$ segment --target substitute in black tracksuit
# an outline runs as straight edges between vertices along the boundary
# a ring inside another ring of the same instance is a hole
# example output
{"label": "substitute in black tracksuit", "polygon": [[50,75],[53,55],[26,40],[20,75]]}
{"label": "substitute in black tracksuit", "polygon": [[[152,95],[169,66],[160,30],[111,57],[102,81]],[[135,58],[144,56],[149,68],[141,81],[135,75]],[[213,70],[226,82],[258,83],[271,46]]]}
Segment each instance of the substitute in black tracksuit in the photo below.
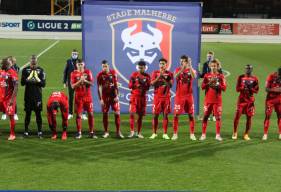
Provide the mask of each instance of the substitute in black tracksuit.
{"label": "substitute in black tracksuit", "polygon": [[[12,61],[12,65],[13,64],[11,68],[17,72],[18,75],[20,70],[20,69],[16,62],[16,58],[13,56],[10,57]],[[16,119],[14,120],[18,120],[17,110],[17,106],[16,104],[15,114],[14,118]]]}
{"label": "substitute in black tracksuit", "polygon": [[27,67],[22,70],[21,83],[22,86],[25,86],[24,103],[24,109],[26,114],[25,117],[25,130],[24,135],[26,138],[29,134],[28,131],[28,127],[30,122],[31,114],[32,111],[34,111],[36,115],[36,120],[38,131],[38,137],[42,139],[42,119],[41,115],[42,107],[42,88],[45,87],[46,83],[45,74],[44,70],[40,67],[38,65],[37,60],[37,56],[33,55],[30,60],[30,66]]}
{"label": "substitute in black tracksuit", "polygon": [[67,60],[65,68],[63,74],[63,82],[65,89],[66,87],[68,88],[69,100],[68,99],[69,105],[69,117],[67,118],[72,118],[73,114],[73,107],[74,91],[71,86],[71,80],[70,75],[76,68],[76,63],[79,56],[78,50],[74,49],[71,54],[71,58]]}

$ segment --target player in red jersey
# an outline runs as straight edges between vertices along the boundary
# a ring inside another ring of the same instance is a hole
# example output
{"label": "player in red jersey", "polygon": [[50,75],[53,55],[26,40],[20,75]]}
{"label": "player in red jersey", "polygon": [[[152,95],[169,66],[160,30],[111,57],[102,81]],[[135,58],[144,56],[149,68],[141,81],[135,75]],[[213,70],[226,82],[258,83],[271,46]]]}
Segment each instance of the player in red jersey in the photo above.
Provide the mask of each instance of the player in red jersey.
{"label": "player in red jersey", "polygon": [[63,131],[62,136],[62,140],[66,140],[67,138],[67,134],[66,130],[68,126],[68,108],[69,110],[68,103],[68,97],[62,92],[53,92],[49,97],[47,104],[47,115],[49,126],[52,132],[52,138],[53,140],[57,139],[57,131],[56,126],[57,128],[56,116],[58,112],[59,109],[59,107],[62,115],[62,125]]}
{"label": "player in red jersey", "polygon": [[6,83],[7,75],[5,70],[0,69],[0,103],[2,103],[5,95],[5,91]]}
{"label": "player in red jersey", "polygon": [[153,133],[150,138],[151,139],[155,139],[157,136],[158,122],[158,118],[160,113],[163,113],[163,134],[162,138],[165,139],[170,139],[168,135],[167,136],[168,122],[168,115],[171,111],[170,100],[171,99],[170,90],[173,84],[173,73],[167,70],[167,60],[163,58],[162,57],[159,61],[159,70],[153,71],[151,78],[151,85],[154,86],[154,99],[152,111],[153,115]]}
{"label": "player in red jersey", "polygon": [[178,138],[178,119],[180,114],[186,113],[189,115],[190,127],[190,139],[192,140],[196,140],[196,138],[194,134],[194,127],[195,123],[194,114],[194,105],[193,96],[192,83],[194,78],[196,78],[196,72],[192,67],[191,58],[190,58],[185,55],[182,55],[180,61],[180,67],[176,68],[174,74],[176,81],[176,94],[174,108],[174,118],[173,123],[174,133],[172,139],[173,140],[179,139]]}
{"label": "player in red jersey", "polygon": [[1,69],[5,71],[6,72],[1,74],[4,75],[4,78],[2,77],[0,82],[2,91],[2,102],[0,102],[0,107],[2,112],[3,110],[7,116],[8,114],[10,121],[10,135],[8,139],[9,140],[15,140],[15,137],[16,139],[14,128],[15,130],[15,122],[14,118],[16,102],[16,98],[18,89],[18,76],[16,72],[11,68],[12,66],[12,61],[8,58],[4,58],[1,63]]}
{"label": "player in red jersey", "polygon": [[208,120],[208,118],[212,112],[213,111],[216,118],[216,140],[221,141],[222,141],[222,137],[220,135],[221,122],[222,108],[222,91],[226,91],[226,82],[223,74],[220,74],[218,70],[220,63],[217,59],[213,59],[210,64],[211,72],[206,74],[205,75],[201,86],[203,90],[206,90],[206,93],[204,103],[204,114],[202,126],[202,134],[200,138],[201,142],[202,141],[206,139],[206,131]]}
{"label": "player in red jersey", "polygon": [[[6,115],[5,112],[3,105],[4,98],[5,94],[6,86],[6,80],[8,77],[8,76],[5,70],[0,69],[0,111],[4,113],[3,114],[2,116],[5,116]],[[5,120],[5,118],[0,118],[3,120]]]}
{"label": "player in red jersey", "polygon": [[277,115],[278,120],[279,134],[279,139],[281,139],[281,67],[279,67],[277,72],[270,74],[267,78],[266,83],[266,87],[267,95],[265,103],[265,111],[264,130],[264,134],[262,139],[265,140],[267,140],[268,136],[268,130],[270,122],[270,118],[273,111],[273,109],[274,109]]}
{"label": "player in red jersey", "polygon": [[76,118],[77,132],[76,139],[80,139],[82,137],[81,128],[82,130],[81,118],[83,110],[86,110],[88,114],[89,136],[89,138],[91,138],[96,139],[97,137],[94,132],[94,125],[93,106],[91,90],[91,86],[93,85],[93,78],[92,73],[89,69],[85,69],[85,64],[82,60],[78,59],[76,64],[77,70],[74,70],[71,74],[71,85],[75,92],[75,106]]}
{"label": "player in red jersey", "polygon": [[108,116],[109,108],[111,107],[115,114],[115,119],[116,133],[117,137],[123,139],[124,137],[121,132],[120,127],[120,107],[118,95],[117,74],[115,70],[111,70],[107,61],[103,59],[102,64],[102,71],[98,73],[97,78],[98,89],[98,93],[102,110],[103,114],[103,121],[104,131],[103,138],[105,138],[109,137],[108,122]]}
{"label": "player in red jersey", "polygon": [[253,67],[249,64],[245,66],[245,74],[239,76],[237,82],[236,87],[236,91],[240,93],[238,99],[237,103],[237,107],[234,119],[234,127],[233,132],[232,139],[236,140],[237,138],[237,130],[239,122],[239,120],[242,114],[245,114],[247,119],[246,125],[246,129],[243,136],[244,140],[250,140],[249,133],[251,126],[252,118],[255,113],[255,109],[254,102],[255,101],[254,94],[258,93],[259,87],[258,81],[257,77],[252,75]]}
{"label": "player in red jersey", "polygon": [[150,75],[146,73],[145,74],[146,65],[145,61],[139,61],[138,64],[138,71],[132,73],[130,78],[129,87],[131,89],[130,104],[129,110],[130,114],[130,135],[127,137],[131,138],[134,136],[135,130],[134,131],[135,116],[136,112],[138,114],[137,127],[137,135],[135,135],[139,138],[144,138],[142,134],[141,135],[142,119],[146,112],[146,93],[149,89],[150,85]]}

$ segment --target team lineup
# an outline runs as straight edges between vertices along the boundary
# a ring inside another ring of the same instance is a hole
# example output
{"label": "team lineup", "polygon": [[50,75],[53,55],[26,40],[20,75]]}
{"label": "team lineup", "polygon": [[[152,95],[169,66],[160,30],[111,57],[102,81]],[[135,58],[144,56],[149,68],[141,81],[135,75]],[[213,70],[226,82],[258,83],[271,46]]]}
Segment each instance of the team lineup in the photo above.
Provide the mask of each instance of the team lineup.
{"label": "team lineup", "polygon": [[[154,90],[154,96],[152,110],[153,117],[152,122],[152,134],[149,138],[154,140],[157,136],[159,114],[163,114],[163,132],[162,139],[178,140],[178,132],[179,116],[182,114],[188,114],[190,135],[190,140],[197,140],[195,133],[194,103],[193,96],[192,83],[195,78],[203,78],[201,88],[205,92],[204,105],[204,112],[202,122],[202,133],[199,140],[204,141],[206,138],[208,119],[212,114],[216,120],[216,134],[215,139],[219,141],[223,140],[220,133],[222,121],[222,92],[226,91],[227,85],[225,78],[222,72],[220,61],[214,58],[213,52],[208,52],[207,57],[208,61],[204,65],[202,73],[193,69],[191,58],[185,55],[181,56],[179,65],[174,72],[167,70],[168,64],[165,58],[159,59],[159,70],[153,71],[151,75],[146,72],[146,62],[141,60],[137,62],[137,70],[131,74],[129,85],[131,92],[129,110],[129,114],[130,132],[127,138],[145,138],[142,134],[142,125],[143,119],[146,113],[147,92],[151,86]],[[93,100],[91,91],[91,87],[94,86],[94,79],[91,70],[87,69],[84,62],[78,58],[76,49],[72,53],[72,59],[70,63],[73,69],[67,72],[64,78],[64,83],[69,91],[69,97],[62,91],[53,92],[49,97],[47,103],[47,115],[49,127],[52,132],[52,139],[58,139],[56,116],[60,109],[62,116],[62,140],[67,140],[67,135],[68,119],[72,117],[72,106],[71,102],[74,93],[74,108],[76,115],[76,124],[77,130],[76,139],[82,138],[82,117],[87,113],[88,118],[89,138],[97,139],[94,123],[94,117]],[[43,138],[42,129],[42,120],[41,113],[43,109],[42,94],[42,89],[46,84],[46,79],[44,70],[38,66],[37,56],[33,55],[30,59],[30,65],[22,69],[20,84],[25,87],[24,100],[25,122],[25,130],[23,136],[28,138],[29,134],[28,128],[30,121],[32,111],[35,112],[39,138]],[[103,138],[109,138],[108,115],[110,108],[114,113],[114,117],[117,137],[123,139],[124,137],[120,128],[120,110],[117,72],[109,67],[109,63],[105,59],[101,63],[101,70],[96,77],[98,95],[103,115],[103,125],[104,129]],[[238,128],[239,120],[242,114],[246,114],[246,129],[243,135],[243,140],[250,140],[249,134],[251,129],[252,119],[255,113],[255,99],[254,94],[258,94],[259,90],[259,82],[257,77],[253,75],[253,66],[249,64],[245,66],[245,72],[237,78],[236,90],[239,94],[236,106],[236,111],[234,116],[232,140],[238,139]],[[17,109],[16,104],[16,98],[19,84],[18,69],[14,66],[15,62],[13,57],[2,58],[0,74],[0,111],[4,113],[9,117],[10,123],[10,135],[8,140],[16,140],[15,127],[16,124],[15,117]],[[267,77],[266,84],[266,88],[267,96],[265,102],[264,134],[261,140],[267,140],[271,114],[274,109],[278,117],[279,139],[281,139],[281,67]],[[173,134],[171,139],[168,134],[169,115],[172,111],[170,90],[172,86],[176,86],[175,102],[173,108]],[[136,122],[137,128],[134,127]]]}

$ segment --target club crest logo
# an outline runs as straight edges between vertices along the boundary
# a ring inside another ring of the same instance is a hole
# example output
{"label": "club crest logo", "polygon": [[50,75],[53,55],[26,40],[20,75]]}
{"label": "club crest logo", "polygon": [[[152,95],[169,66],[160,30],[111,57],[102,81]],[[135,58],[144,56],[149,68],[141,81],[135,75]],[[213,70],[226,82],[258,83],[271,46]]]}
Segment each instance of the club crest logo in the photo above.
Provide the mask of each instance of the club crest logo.
{"label": "club crest logo", "polygon": [[[158,60],[163,57],[168,60],[168,70],[171,66],[172,56],[172,38],[173,24],[168,22],[156,19],[146,18],[134,18],[132,19],[126,19],[117,21],[110,24],[112,32],[112,66],[117,72],[119,77],[120,87],[120,103],[122,104],[129,105],[130,90],[128,87],[129,80],[131,73],[137,70],[137,65],[138,61],[142,60],[147,63],[146,73],[150,74],[155,70],[159,69]],[[153,101],[153,90],[149,90],[148,95],[147,102],[148,106],[151,106]],[[174,95],[172,92],[172,96]]]}

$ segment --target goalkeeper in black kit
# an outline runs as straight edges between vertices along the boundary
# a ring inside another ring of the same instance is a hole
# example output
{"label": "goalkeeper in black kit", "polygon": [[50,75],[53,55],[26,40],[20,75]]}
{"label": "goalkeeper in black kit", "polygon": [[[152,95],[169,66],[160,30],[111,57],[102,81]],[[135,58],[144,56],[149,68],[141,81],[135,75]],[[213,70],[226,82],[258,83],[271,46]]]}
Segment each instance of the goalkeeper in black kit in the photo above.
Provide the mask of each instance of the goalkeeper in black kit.
{"label": "goalkeeper in black kit", "polygon": [[34,55],[32,55],[30,61],[30,65],[25,68],[22,70],[21,83],[22,86],[25,86],[24,100],[25,120],[25,128],[24,137],[28,137],[29,135],[28,128],[30,121],[32,111],[34,111],[36,116],[36,120],[38,131],[38,137],[41,138],[43,137],[42,132],[42,118],[41,114],[42,108],[42,88],[44,88],[46,84],[45,74],[44,70],[40,67],[38,66],[37,57]]}

